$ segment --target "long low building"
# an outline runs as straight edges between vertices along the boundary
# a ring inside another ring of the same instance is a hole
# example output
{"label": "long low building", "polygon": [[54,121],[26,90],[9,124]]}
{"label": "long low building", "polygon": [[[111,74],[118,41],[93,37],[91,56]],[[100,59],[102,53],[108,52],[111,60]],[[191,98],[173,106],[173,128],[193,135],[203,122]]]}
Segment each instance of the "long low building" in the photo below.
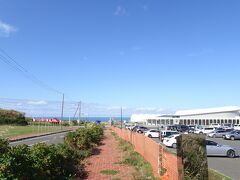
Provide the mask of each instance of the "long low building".
{"label": "long low building", "polygon": [[175,114],[171,115],[148,114],[133,114],[131,117],[130,122],[134,123],[138,123],[148,125],[171,125],[175,124],[194,125],[201,125],[220,124],[228,123],[235,124],[240,124],[240,107],[235,106],[232,106],[228,107],[213,108],[201,109],[189,110],[177,111]]}

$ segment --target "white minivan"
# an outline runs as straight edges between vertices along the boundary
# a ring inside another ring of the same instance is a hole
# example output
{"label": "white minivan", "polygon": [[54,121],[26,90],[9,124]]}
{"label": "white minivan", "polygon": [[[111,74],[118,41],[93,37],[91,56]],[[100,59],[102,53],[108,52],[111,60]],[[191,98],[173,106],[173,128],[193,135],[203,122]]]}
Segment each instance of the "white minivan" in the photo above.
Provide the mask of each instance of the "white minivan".
{"label": "white minivan", "polygon": [[240,130],[240,124],[235,124],[234,126],[234,130]]}
{"label": "white minivan", "polygon": [[194,133],[199,134],[207,134],[212,132],[217,128],[213,127],[203,127],[205,128],[195,130]]}

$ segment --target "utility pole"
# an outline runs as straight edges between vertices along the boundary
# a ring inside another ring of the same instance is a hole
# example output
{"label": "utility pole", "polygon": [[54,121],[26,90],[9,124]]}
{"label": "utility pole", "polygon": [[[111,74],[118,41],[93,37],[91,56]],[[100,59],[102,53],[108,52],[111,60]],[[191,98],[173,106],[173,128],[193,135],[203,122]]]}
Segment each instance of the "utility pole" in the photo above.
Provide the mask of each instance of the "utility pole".
{"label": "utility pole", "polygon": [[61,116],[61,120],[60,125],[61,123],[61,130],[62,128],[63,117],[64,107],[64,94],[63,92],[62,105],[62,109]]}
{"label": "utility pole", "polygon": [[81,100],[79,103],[79,109],[78,122],[78,126],[81,119]]}
{"label": "utility pole", "polygon": [[122,106],[121,108],[121,128],[122,130],[122,126],[123,122],[122,119],[122,112],[123,114],[122,110]]}

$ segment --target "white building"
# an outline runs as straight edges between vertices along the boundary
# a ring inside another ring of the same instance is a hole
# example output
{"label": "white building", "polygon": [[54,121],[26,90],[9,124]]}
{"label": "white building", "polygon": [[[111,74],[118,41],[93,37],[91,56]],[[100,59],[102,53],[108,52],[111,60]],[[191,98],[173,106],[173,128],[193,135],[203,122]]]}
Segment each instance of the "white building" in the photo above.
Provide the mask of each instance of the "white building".
{"label": "white building", "polygon": [[131,117],[130,122],[135,123],[139,123],[149,125],[171,125],[175,124],[196,125],[209,125],[213,123],[223,124],[224,123],[240,124],[240,107],[235,106],[231,106],[229,107],[211,108],[190,110],[178,111],[174,114],[172,115],[144,114],[133,114]]}

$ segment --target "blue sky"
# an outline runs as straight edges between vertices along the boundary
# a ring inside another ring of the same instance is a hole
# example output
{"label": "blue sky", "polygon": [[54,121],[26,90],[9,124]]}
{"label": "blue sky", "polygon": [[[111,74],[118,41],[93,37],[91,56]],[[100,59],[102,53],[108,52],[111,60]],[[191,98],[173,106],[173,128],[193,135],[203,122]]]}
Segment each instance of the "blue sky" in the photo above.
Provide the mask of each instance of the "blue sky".
{"label": "blue sky", "polygon": [[[240,2],[236,0],[195,0],[134,0],[130,1],[124,0],[89,0],[81,1],[73,0],[69,1],[47,0],[36,1],[0,0],[0,48],[4,50],[20,64],[48,85],[66,94],[66,100],[102,104],[111,107],[120,107],[141,109],[147,112],[154,109],[157,113],[180,109],[201,108],[234,105],[239,105],[240,86],[239,81],[240,33]],[[18,72],[14,71],[0,60],[0,71],[1,83],[0,98],[16,99],[40,102],[49,102],[61,100],[61,95],[42,88],[25,78]]]}

